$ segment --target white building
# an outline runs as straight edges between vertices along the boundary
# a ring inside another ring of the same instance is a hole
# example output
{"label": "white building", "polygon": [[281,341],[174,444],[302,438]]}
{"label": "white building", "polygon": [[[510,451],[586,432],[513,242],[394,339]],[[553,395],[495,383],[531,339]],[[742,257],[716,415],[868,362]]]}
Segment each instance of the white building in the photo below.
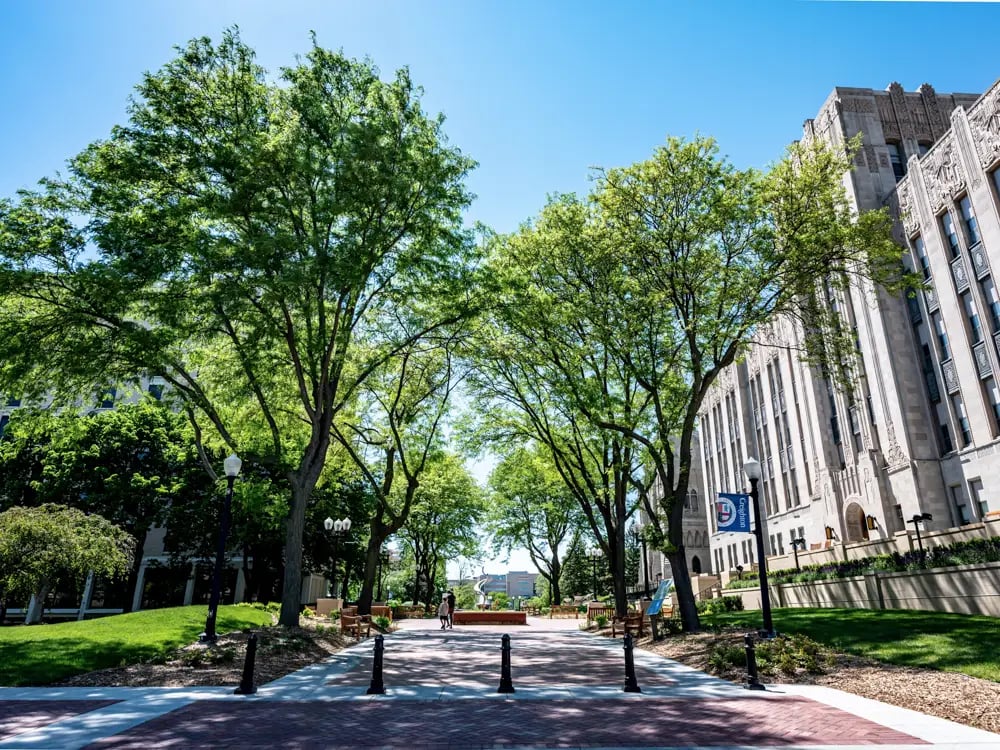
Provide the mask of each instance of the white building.
{"label": "white building", "polygon": [[[768,555],[789,555],[794,538],[808,549],[893,535],[906,529],[914,515],[930,512],[932,529],[975,522],[1000,507],[1000,397],[996,383],[1000,337],[1000,306],[990,269],[1000,266],[1000,231],[997,166],[1000,161],[1000,82],[981,98],[970,94],[939,95],[927,84],[910,93],[894,82],[886,91],[837,87],[815,117],[804,124],[804,137],[839,144],[863,132],[863,146],[844,182],[850,200],[860,212],[886,205],[902,217],[897,239],[911,249],[914,268],[922,269],[933,289],[914,300],[856,283],[844,294],[828,290],[828,301],[856,333],[860,374],[851,389],[840,389],[798,359],[793,350],[801,343],[801,332],[792,321],[778,320],[760,337],[779,346],[753,346],[744,361],[727,369],[714,385],[700,414],[705,495],[749,489],[741,468],[747,456],[759,457],[763,470],[760,488]],[[755,562],[751,534],[719,534],[709,507],[713,571],[729,570]]]}

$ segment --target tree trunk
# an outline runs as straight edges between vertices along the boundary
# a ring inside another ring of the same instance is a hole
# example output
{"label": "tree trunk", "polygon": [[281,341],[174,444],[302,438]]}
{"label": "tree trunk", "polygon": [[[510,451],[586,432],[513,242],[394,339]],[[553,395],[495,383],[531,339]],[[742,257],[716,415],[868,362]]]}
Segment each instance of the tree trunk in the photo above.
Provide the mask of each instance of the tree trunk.
{"label": "tree trunk", "polygon": [[687,632],[697,632],[700,627],[696,604],[694,598],[690,575],[687,568],[685,552],[683,546],[677,548],[675,552],[667,553],[667,557],[670,563],[674,588],[676,592],[683,630]]}
{"label": "tree trunk", "polygon": [[561,571],[561,564],[555,555],[550,568],[550,577],[548,578],[550,585],[550,605],[552,602],[561,603],[561,591],[559,582]]}
{"label": "tree trunk", "polygon": [[26,614],[25,621],[25,625],[36,624],[41,621],[44,610],[45,601],[50,590],[50,584],[45,581],[34,595],[33,606],[30,606]]}
{"label": "tree trunk", "polygon": [[[134,533],[132,536],[136,540],[135,553],[133,557],[132,565],[128,575],[126,589],[129,593],[123,605],[123,613],[128,613],[132,611],[132,605],[136,598],[136,588],[140,572],[144,558],[143,553],[143,548],[146,534],[144,533],[141,541]],[[139,597],[140,605],[142,597]]]}
{"label": "tree trunk", "polygon": [[279,624],[288,627],[298,627],[301,607],[302,565],[302,543],[304,528],[305,513],[307,501],[315,484],[315,480],[307,480],[301,483],[292,482],[292,498],[286,525],[285,563]]}
{"label": "tree trunk", "polygon": [[375,578],[379,559],[380,549],[385,537],[380,534],[374,522],[366,551],[362,586],[358,601],[358,614],[370,614],[373,599]]}

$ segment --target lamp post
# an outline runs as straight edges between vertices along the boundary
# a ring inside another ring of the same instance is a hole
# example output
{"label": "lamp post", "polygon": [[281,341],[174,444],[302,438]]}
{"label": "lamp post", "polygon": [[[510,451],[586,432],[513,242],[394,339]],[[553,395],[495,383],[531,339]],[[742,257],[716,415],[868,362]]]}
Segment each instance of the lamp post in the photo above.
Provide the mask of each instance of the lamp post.
{"label": "lamp post", "polygon": [[213,643],[217,640],[216,629],[217,611],[221,594],[221,583],[225,562],[225,548],[230,524],[231,510],[234,482],[240,471],[242,463],[238,455],[232,454],[224,460],[224,471],[228,484],[220,520],[220,527],[215,564],[213,569],[212,584],[208,611],[204,632],[199,635],[199,641],[206,643]]}
{"label": "lamp post", "polygon": [[380,550],[378,572],[378,588],[377,599],[382,602],[383,578],[383,565],[388,566],[390,571],[393,563],[398,562],[399,556],[396,550],[391,547],[385,547]]}
{"label": "lamp post", "polygon": [[593,547],[588,552],[592,565],[593,601],[597,601],[597,580],[596,575],[598,559],[602,556],[601,550],[597,547]]}
{"label": "lamp post", "polygon": [[800,568],[798,556],[798,551],[800,547],[804,550],[806,542],[805,538],[792,538],[791,542],[793,549],[796,571],[800,573]]}
{"label": "lamp post", "polygon": [[649,589],[649,572],[646,540],[643,531],[639,526],[633,525],[631,532],[633,536],[634,543],[638,543],[641,548],[642,560],[643,584],[643,596],[648,599],[650,594]]}
{"label": "lamp post", "polygon": [[[351,527],[351,520],[347,518],[336,520],[328,517],[324,521],[324,526],[327,532],[331,533],[333,541],[332,580],[331,591],[334,597],[336,597],[337,558],[339,549],[339,540],[347,534]],[[346,564],[345,567],[345,580],[342,586],[341,594],[341,598],[346,600]]]}
{"label": "lamp post", "polygon": [[920,532],[920,522],[925,521],[932,521],[932,514],[925,512],[926,513],[916,514],[911,518],[909,522],[914,524],[916,534],[921,556],[922,558],[925,553]]}
{"label": "lamp post", "polygon": [[755,523],[754,533],[756,538],[756,545],[764,630],[767,638],[774,636],[766,568],[766,559],[763,536],[762,517],[759,506],[759,500],[758,483],[761,477],[761,463],[754,458],[750,458],[745,461],[743,468],[751,484],[751,490],[750,494]]}

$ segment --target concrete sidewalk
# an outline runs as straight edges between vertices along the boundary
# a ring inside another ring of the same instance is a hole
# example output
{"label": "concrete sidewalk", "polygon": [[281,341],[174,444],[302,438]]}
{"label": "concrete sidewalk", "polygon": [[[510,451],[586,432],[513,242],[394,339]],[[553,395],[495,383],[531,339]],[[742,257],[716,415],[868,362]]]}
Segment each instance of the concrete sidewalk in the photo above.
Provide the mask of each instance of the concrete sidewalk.
{"label": "concrete sidewalk", "polygon": [[[1000,750],[1000,736],[824,687],[770,685],[765,693],[750,691],[639,649],[634,654],[640,694],[624,693],[623,643],[579,632],[579,621],[531,618],[527,627],[467,626],[440,632],[436,620],[400,622],[401,630],[385,637],[384,671],[385,695],[369,696],[373,643],[369,639],[316,664],[261,687],[255,696],[234,696],[229,688],[165,689],[113,688],[0,689],[0,748],[300,748],[396,747],[401,748],[655,747],[670,748],[851,748],[878,745],[895,750],[932,746],[951,749]],[[513,694],[499,695],[501,634],[511,634]]]}

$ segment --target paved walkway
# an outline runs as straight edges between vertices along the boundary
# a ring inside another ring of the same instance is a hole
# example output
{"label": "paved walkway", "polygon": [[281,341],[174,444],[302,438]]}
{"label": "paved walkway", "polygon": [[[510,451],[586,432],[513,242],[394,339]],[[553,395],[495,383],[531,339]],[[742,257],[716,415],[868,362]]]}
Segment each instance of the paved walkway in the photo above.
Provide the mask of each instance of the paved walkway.
{"label": "paved walkway", "polygon": [[[953,750],[1000,750],[1000,736],[819,686],[770,685],[765,693],[753,692],[641,650],[635,650],[636,675],[643,693],[624,693],[623,643],[578,632],[578,621],[531,619],[529,627],[463,627],[442,633],[434,620],[401,622],[403,629],[385,638],[384,671],[385,695],[367,696],[373,656],[371,639],[353,646],[328,659],[261,687],[255,696],[235,696],[226,688],[157,689],[145,688],[0,688],[0,749],[142,748],[458,748],[717,748],[867,748],[878,744],[887,750],[914,750],[931,746]],[[501,633],[511,634],[514,694],[499,694]]]}

